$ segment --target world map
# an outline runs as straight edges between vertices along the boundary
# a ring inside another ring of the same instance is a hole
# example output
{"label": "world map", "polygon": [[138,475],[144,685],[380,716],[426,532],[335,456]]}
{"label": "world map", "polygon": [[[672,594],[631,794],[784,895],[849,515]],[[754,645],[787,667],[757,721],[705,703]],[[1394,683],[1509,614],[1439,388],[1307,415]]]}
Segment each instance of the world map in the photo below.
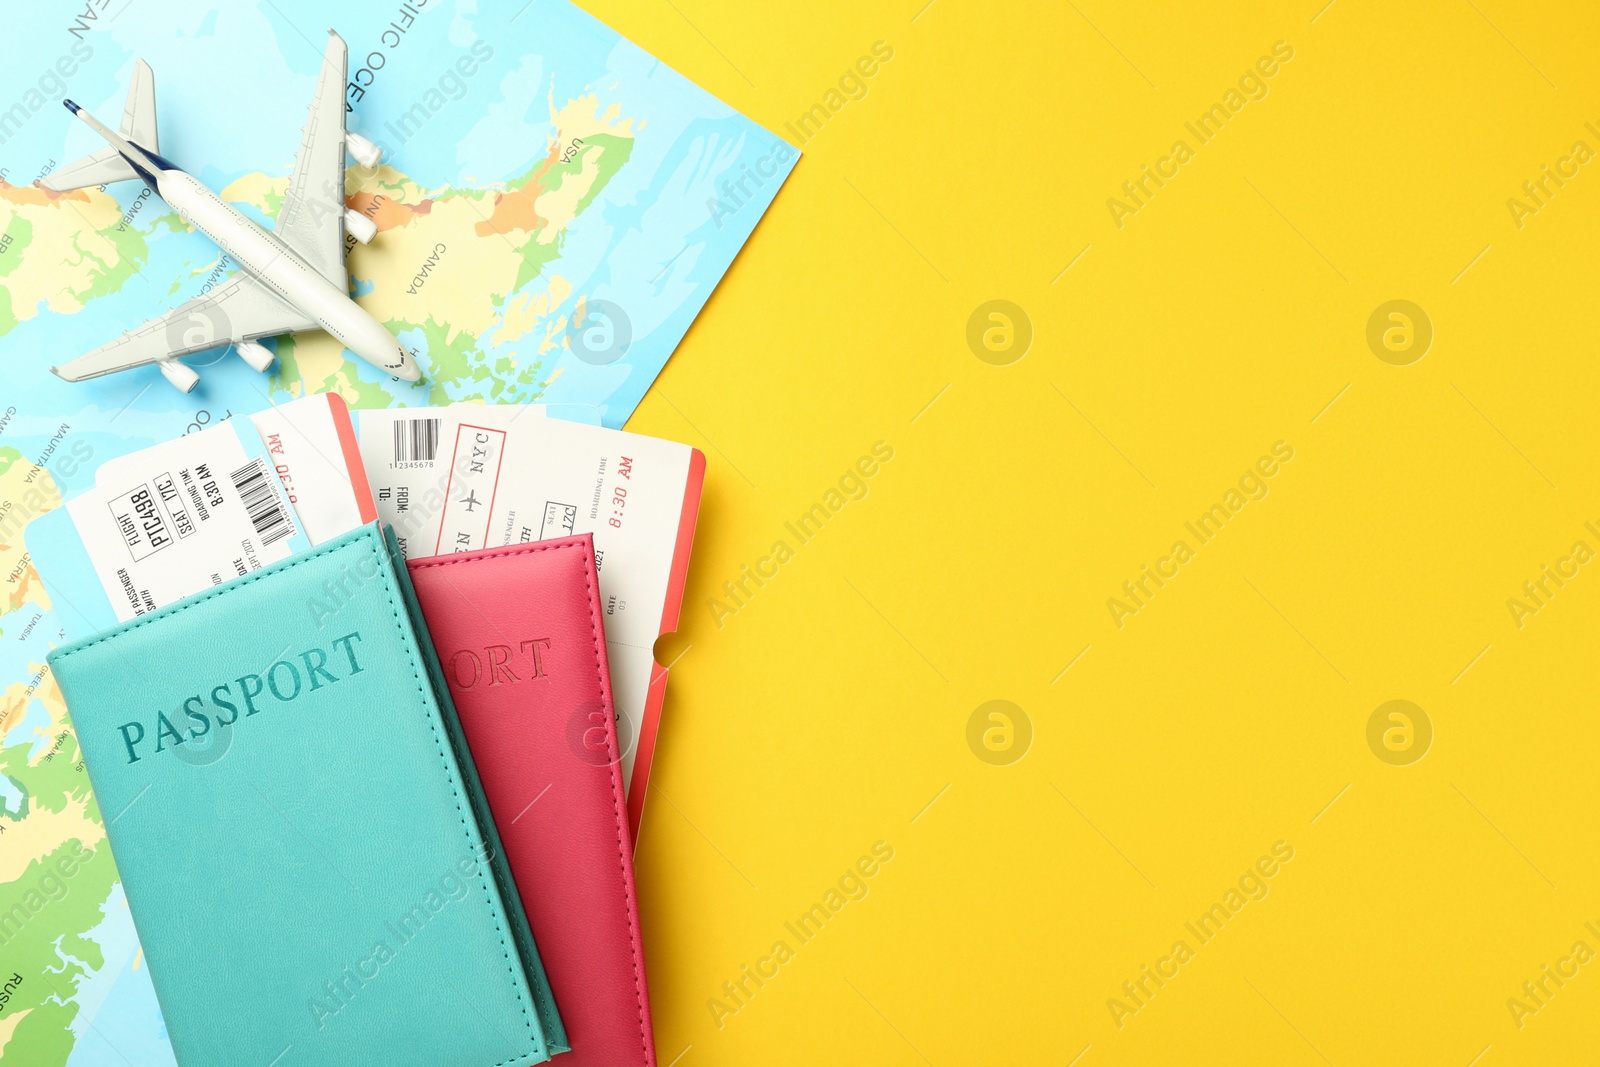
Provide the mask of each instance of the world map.
{"label": "world map", "polygon": [[[799,154],[564,0],[479,7],[475,0],[359,0],[331,9],[308,0],[213,5],[192,0],[140,5],[134,0],[41,0],[6,11],[10,61],[0,83],[0,614],[0,1056],[38,1067],[172,1064],[162,1018],[106,839],[118,814],[98,808],[46,656],[63,634],[22,540],[25,525],[90,485],[102,461],[309,392],[339,392],[353,408],[480,401],[582,405],[611,427],[626,421],[759,221]],[[263,377],[226,350],[188,357],[203,378],[193,394],[177,393],[150,367],[73,386],[47,370],[217,285],[234,272],[222,253],[137,182],[52,195],[33,181],[97,147],[92,134],[58,106],[68,96],[114,125],[136,58],[155,68],[162,154],[267,226],[281,205],[332,16],[350,48],[349,125],[386,149],[380,167],[349,166],[346,202],[378,223],[378,237],[348,254],[353,296],[415,353],[425,375],[416,385],[387,378],[319,332],[276,339],[277,365]]]}

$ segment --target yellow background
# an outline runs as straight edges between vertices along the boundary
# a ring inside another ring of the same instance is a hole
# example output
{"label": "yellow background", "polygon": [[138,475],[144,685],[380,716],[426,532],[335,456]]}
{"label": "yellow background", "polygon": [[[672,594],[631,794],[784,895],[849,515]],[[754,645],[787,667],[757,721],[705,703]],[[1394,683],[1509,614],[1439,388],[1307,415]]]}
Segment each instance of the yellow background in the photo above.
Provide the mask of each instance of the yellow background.
{"label": "yellow background", "polygon": [[[1506,202],[1600,125],[1594,6],[1465,0],[1444,3],[998,4],[956,0],[759,5],[729,0],[585,1],[586,8],[771,130],[783,133],[881,39],[895,54],[815,137],[755,235],[629,426],[702,447],[710,462],[682,627],[659,651],[675,664],[637,860],[662,1067],[722,1064],[1540,1064],[1590,1062],[1600,1041],[1600,962],[1590,962],[1519,1028],[1506,1002],[1600,927],[1595,640],[1600,564],[1589,563],[1519,629],[1506,602],[1599,526],[1593,253],[1600,233],[1600,162],[1591,162],[1519,229]],[[895,457],[738,611],[717,621],[708,605],[880,440]],[[1008,367],[982,363],[966,345],[967,318],[991,298],[1022,306],[1035,330],[1030,351]],[[1419,363],[1392,367],[1367,347],[1367,319],[1391,298],[1423,307],[1436,335]],[[995,698],[1018,704],[1033,726],[1032,748],[1009,767],[982,763],[967,744],[968,717]],[[1421,761],[1393,767],[1368,748],[1367,720],[1391,698],[1420,705],[1435,734]],[[895,856],[809,945],[785,931],[877,840]],[[1184,531],[1279,440],[1295,454],[1209,545]],[[1184,930],[1280,840],[1295,854],[1209,945]],[[1207,146],[1184,130],[1280,40],[1295,54]],[[1119,230],[1105,202],[1182,137],[1196,156]],[[1197,556],[1119,630],[1105,603],[1183,537]],[[1196,956],[1120,1029],[1106,1003],[1182,938]],[[796,955],[720,1027],[707,1003],[782,939]]]}

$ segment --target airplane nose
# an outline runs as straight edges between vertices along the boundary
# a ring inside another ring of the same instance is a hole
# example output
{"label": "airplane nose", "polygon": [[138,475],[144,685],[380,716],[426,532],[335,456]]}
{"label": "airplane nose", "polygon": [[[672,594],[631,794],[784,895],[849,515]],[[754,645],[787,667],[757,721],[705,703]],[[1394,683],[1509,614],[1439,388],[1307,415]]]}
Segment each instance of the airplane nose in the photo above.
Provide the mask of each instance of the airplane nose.
{"label": "airplane nose", "polygon": [[402,346],[397,346],[402,358],[401,367],[394,372],[396,377],[409,382],[417,382],[421,380],[422,375],[420,367],[406,349]]}

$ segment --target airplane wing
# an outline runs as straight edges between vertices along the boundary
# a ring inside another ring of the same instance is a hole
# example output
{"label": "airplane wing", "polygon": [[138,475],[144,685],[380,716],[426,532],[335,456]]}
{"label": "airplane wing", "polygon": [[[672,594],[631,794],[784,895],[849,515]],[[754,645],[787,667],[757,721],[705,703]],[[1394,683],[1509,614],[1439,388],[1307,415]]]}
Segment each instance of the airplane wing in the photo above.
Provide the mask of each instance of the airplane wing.
{"label": "airplane wing", "polygon": [[291,181],[275,226],[276,235],[341,290],[348,285],[345,265],[344,182],[346,143],[344,92],[346,88],[347,50],[344,40],[330,30],[328,44]]}
{"label": "airplane wing", "polygon": [[190,301],[152,320],[91,352],[51,370],[66,381],[85,380],[203,350],[284,333],[317,328],[316,323],[283,302],[248,276],[240,274],[207,294]]}

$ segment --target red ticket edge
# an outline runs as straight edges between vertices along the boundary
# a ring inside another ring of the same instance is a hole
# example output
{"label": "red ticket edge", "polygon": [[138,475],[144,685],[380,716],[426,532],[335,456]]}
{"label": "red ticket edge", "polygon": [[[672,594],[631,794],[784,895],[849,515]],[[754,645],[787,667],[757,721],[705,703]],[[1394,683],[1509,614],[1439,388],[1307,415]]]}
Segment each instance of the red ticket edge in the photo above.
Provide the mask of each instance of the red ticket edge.
{"label": "red ticket edge", "polygon": [[[678,628],[688,569],[703,489],[706,464],[705,455],[699,449],[691,449],[691,456],[659,634],[673,632]],[[631,836],[637,841],[665,696],[668,668],[653,662],[634,766],[628,790],[628,813]]]}
{"label": "red ticket edge", "polygon": [[326,395],[332,411],[343,458],[354,490],[362,523],[367,524],[377,520],[377,512],[370,484],[365,471],[348,405],[341,395],[331,393]]}

